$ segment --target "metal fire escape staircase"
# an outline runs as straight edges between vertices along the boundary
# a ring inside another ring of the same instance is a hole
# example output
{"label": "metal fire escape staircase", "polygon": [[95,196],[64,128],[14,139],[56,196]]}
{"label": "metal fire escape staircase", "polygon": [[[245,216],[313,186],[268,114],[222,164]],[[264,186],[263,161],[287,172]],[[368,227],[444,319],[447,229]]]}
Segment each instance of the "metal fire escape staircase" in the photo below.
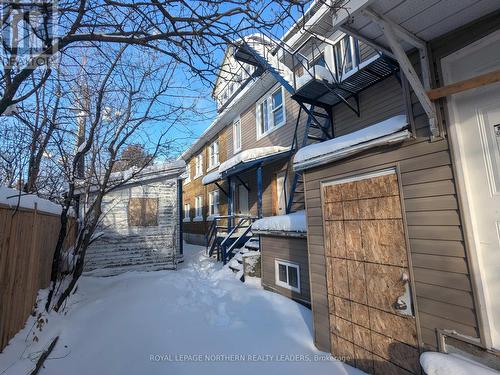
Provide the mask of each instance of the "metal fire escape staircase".
{"label": "metal fire escape staircase", "polygon": [[[322,142],[335,137],[332,109],[337,104],[345,105],[360,117],[359,99],[358,94],[363,90],[377,83],[391,75],[398,77],[399,66],[392,58],[372,49],[372,56],[361,61],[358,41],[353,39],[355,55],[352,61],[353,67],[346,74],[346,55],[351,54],[352,42],[344,43],[345,48],[340,62],[334,52],[340,44],[319,36],[311,35],[298,47],[292,51],[283,41],[278,41],[261,33],[257,33],[241,39],[237,44],[234,54],[235,59],[257,67],[262,71],[268,71],[290,94],[299,105],[299,114],[296,123],[284,185],[284,194],[286,201],[286,212],[289,213],[304,208],[304,186],[301,173],[292,172],[293,155],[301,148],[313,143]],[[317,59],[321,54],[325,60],[326,53],[321,50],[318,44],[323,45],[323,50],[329,49],[330,56],[336,60],[318,67]],[[307,115],[303,133],[301,129],[301,114]],[[299,71],[303,73],[301,77],[297,78]]]}
{"label": "metal fire escape staircase", "polygon": [[[325,141],[335,137],[332,109],[337,104],[344,104],[358,116],[360,115],[358,94],[363,90],[398,72],[400,67],[394,60],[376,51],[370,58],[362,62],[356,49],[356,68],[345,74],[344,69],[346,52],[344,51],[344,61],[333,62],[335,72],[331,71],[328,65],[318,67],[316,58],[323,53],[316,42],[317,38],[333,52],[336,45],[327,39],[312,35],[300,46],[293,51],[282,41],[278,41],[261,33],[257,33],[241,39],[236,44],[234,50],[234,58],[240,62],[255,66],[258,75],[267,72],[290,93],[292,99],[299,104],[299,112],[295,126],[294,135],[290,149],[284,184],[284,195],[286,203],[286,214],[305,208],[304,185],[302,173],[293,172],[293,157],[299,149],[311,144]],[[210,256],[216,253],[219,261],[228,262],[252,236],[251,227],[255,218],[238,217],[233,215],[215,219],[207,235],[207,252]],[[222,220],[227,220],[227,226],[221,225]],[[303,73],[301,77],[297,78],[299,70]],[[300,53],[303,48],[308,51],[304,54]],[[224,234],[222,228],[228,228]],[[306,116],[305,122],[301,116]]]}
{"label": "metal fire escape staircase", "polygon": [[[299,113],[297,118],[288,162],[285,175],[284,194],[286,205],[286,213],[305,208],[304,186],[302,173],[293,172],[292,166],[294,154],[301,148],[313,143],[323,142],[334,137],[334,131],[331,107],[333,105],[328,101],[322,101],[316,94],[312,95],[298,87],[295,74],[282,60],[287,58],[293,62],[291,66],[295,68],[298,66],[306,71],[306,75],[312,73],[308,70],[311,63],[302,55],[297,56],[297,52],[292,52],[282,43],[278,43],[271,38],[261,34],[255,34],[241,41],[235,52],[235,58],[241,62],[253,65],[259,68],[263,71],[267,71],[289,92],[291,96],[299,105]],[[325,90],[333,97],[345,103],[352,109],[355,109],[342,95],[345,90],[338,85],[319,80],[319,85],[323,88],[321,96],[325,96]],[[307,117],[302,133],[301,131],[301,116],[303,112]],[[330,71],[332,79],[335,81],[335,76]]]}

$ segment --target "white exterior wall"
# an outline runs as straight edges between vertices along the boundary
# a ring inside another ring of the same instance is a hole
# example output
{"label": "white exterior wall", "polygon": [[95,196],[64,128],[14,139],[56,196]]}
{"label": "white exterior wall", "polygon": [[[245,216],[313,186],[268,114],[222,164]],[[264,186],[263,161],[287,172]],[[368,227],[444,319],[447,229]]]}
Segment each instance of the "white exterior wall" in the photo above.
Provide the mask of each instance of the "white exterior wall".
{"label": "white exterior wall", "polygon": [[[102,233],[101,237],[93,243],[87,252],[86,258],[85,271],[95,274],[114,274],[124,272],[128,270],[150,270],[174,268],[176,263],[181,260],[179,236],[179,226],[177,200],[177,180],[164,178],[124,186],[113,191],[106,196],[103,201],[103,218],[96,231]],[[158,226],[134,227],[128,225],[128,203],[130,198],[141,198],[159,198],[158,207]]]}

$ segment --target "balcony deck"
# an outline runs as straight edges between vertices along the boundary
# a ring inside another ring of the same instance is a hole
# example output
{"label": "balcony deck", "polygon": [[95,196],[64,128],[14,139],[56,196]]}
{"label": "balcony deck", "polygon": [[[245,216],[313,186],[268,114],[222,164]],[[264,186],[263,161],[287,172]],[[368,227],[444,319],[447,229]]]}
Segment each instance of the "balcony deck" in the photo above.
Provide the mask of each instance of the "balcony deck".
{"label": "balcony deck", "polygon": [[399,70],[399,66],[392,60],[385,56],[376,55],[362,63],[356,68],[345,75],[340,82],[334,83],[329,80],[313,77],[308,81],[296,89],[292,97],[305,103],[334,106],[342,102],[341,98],[348,99],[352,97],[371,86],[379,82],[393,74]]}

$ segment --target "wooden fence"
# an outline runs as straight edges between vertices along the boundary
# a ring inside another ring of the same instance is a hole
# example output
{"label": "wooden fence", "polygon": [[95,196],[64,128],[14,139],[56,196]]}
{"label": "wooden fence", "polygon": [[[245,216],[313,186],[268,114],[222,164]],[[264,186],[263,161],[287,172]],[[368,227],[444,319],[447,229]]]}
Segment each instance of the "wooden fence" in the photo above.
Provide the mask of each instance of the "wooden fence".
{"label": "wooden fence", "polygon": [[[22,328],[33,309],[39,289],[49,287],[52,260],[60,229],[60,219],[58,215],[42,212],[35,209],[18,208],[17,211],[7,206],[0,205],[0,353],[11,338]],[[76,230],[75,220],[71,219],[65,245],[67,249],[74,241]]]}

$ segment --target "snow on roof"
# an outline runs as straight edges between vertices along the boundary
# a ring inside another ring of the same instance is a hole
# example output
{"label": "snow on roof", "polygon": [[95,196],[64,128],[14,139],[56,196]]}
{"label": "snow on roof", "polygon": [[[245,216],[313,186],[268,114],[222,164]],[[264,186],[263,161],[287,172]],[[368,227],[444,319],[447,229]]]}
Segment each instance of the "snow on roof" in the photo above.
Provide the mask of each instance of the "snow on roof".
{"label": "snow on roof", "polygon": [[327,68],[320,65],[314,65],[309,69],[304,72],[304,74],[296,79],[296,84],[297,90],[312,80],[324,81],[329,83],[333,83],[335,79],[332,72]]}
{"label": "snow on roof", "polygon": [[[111,173],[109,180],[109,185],[117,185],[121,183],[124,186],[142,181],[146,181],[162,177],[177,175],[177,179],[182,179],[182,174],[185,170],[185,161],[181,159],[179,159],[148,166],[139,171],[139,167],[133,167],[123,171],[115,172]],[[80,180],[75,190],[75,194],[83,194],[86,190],[85,181]],[[90,187],[90,192],[94,192],[99,189],[95,179],[93,179],[91,189]]]}
{"label": "snow on roof", "polygon": [[434,352],[425,352],[420,357],[420,362],[425,373],[429,375],[439,375],[443,374],[464,375],[472,374],[477,375],[489,375],[498,374],[498,372],[481,364],[456,354],[449,354]]}
{"label": "snow on roof", "polygon": [[279,154],[290,150],[290,147],[276,146],[271,146],[265,147],[256,148],[245,150],[241,152],[224,162],[219,166],[218,172],[222,173],[226,171],[239,164],[245,163],[256,160],[273,155]]}
{"label": "snow on roof", "polygon": [[217,170],[214,171],[204,176],[202,180],[202,184],[205,185],[212,183],[221,179],[221,175],[219,171]]}
{"label": "snow on roof", "polygon": [[252,224],[252,230],[259,232],[288,232],[307,233],[307,226],[306,215],[304,210],[286,215],[272,216],[263,218],[256,221]]}
{"label": "snow on roof", "polygon": [[138,173],[134,176],[133,181],[135,182],[139,180],[145,180],[156,177],[159,175],[164,175],[170,173],[168,172],[176,173],[185,168],[185,160],[174,160],[158,164],[151,165],[146,167],[139,172],[136,172],[140,169],[136,167],[130,168],[126,170],[118,172],[113,172],[110,177],[110,181],[116,181],[129,179],[135,173]]}
{"label": "snow on roof", "polygon": [[37,210],[43,212],[60,215],[62,210],[62,206],[46,199],[41,198],[36,195],[32,194],[25,194],[15,189],[8,188],[0,185],[0,203],[8,206],[12,208],[16,208],[18,206],[22,208],[33,209],[37,204]]}
{"label": "snow on roof", "polygon": [[365,149],[387,143],[400,142],[410,137],[410,131],[401,131],[408,126],[406,115],[398,115],[360,130],[320,143],[307,146],[299,150],[294,157],[294,170],[300,170],[319,165],[346,157],[356,152],[359,152]]}

